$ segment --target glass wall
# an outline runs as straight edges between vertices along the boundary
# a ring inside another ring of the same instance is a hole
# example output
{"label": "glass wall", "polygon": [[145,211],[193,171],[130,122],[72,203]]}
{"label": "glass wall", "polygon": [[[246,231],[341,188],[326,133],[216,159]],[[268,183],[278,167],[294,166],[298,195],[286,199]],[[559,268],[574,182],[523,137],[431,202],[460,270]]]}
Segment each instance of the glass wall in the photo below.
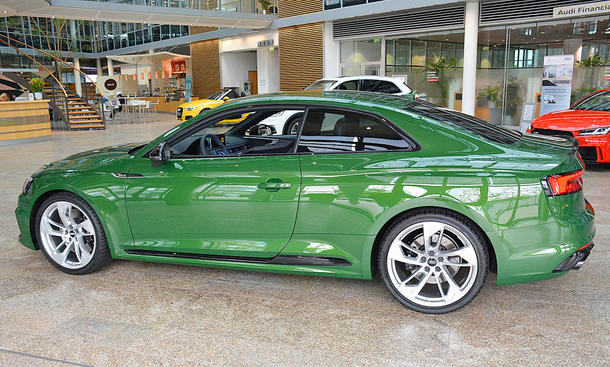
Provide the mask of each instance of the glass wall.
{"label": "glass wall", "polygon": [[[610,17],[595,19],[583,19],[490,28],[482,28],[479,33],[476,92],[477,98],[475,114],[480,118],[508,126],[519,126],[523,103],[536,103],[536,117],[539,113],[544,57],[553,55],[574,54],[577,61],[572,84],[572,102],[598,89],[610,87],[610,81],[605,81],[605,74],[610,75],[610,54]],[[462,105],[463,30],[438,32],[341,42],[341,70],[344,75],[373,74],[383,74],[393,76],[406,76],[408,85],[422,98],[439,105],[460,110]],[[384,55],[382,64],[379,60]]]}
{"label": "glass wall", "polygon": [[333,9],[349,6],[355,5],[359,5],[369,3],[377,2],[383,0],[324,0],[324,10],[328,10]]}

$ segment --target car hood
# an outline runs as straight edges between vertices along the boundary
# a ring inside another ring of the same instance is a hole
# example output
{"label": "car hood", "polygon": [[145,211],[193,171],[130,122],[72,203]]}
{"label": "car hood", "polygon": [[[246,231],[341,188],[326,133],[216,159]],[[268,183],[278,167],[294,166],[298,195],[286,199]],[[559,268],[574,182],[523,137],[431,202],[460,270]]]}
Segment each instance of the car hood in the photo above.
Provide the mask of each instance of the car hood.
{"label": "car hood", "polygon": [[570,131],[579,131],[592,128],[610,126],[610,112],[602,111],[576,110],[567,110],[563,111],[558,111],[546,114],[538,118],[531,123],[534,128]]}
{"label": "car hood", "polygon": [[184,103],[179,106],[179,107],[184,109],[188,107],[215,107],[223,103],[223,101],[214,100],[208,99],[199,99],[193,101]]}
{"label": "car hood", "polygon": [[87,170],[105,170],[102,168],[115,165],[119,162],[130,157],[129,151],[146,143],[131,143],[129,144],[106,147],[78,153],[60,160],[51,163],[47,163],[37,174],[43,174],[54,173],[59,171],[64,172],[81,172]]}

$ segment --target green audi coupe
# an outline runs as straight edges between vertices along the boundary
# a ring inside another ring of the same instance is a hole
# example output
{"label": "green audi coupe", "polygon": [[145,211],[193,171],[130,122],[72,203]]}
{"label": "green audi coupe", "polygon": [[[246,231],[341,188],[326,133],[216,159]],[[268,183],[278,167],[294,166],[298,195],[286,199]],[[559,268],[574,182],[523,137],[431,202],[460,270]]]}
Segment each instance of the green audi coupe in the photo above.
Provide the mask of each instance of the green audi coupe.
{"label": "green audi coupe", "polygon": [[[71,274],[88,274],[108,264],[114,258],[325,276],[370,279],[378,272],[392,295],[410,309],[427,313],[444,313],[463,307],[479,293],[489,271],[497,273],[497,285],[551,279],[581,266],[593,247],[594,210],[582,193],[584,167],[576,141],[518,133],[448,109],[437,107],[413,97],[356,92],[300,92],[263,95],[231,101],[177,126],[149,143],[118,146],[84,152],[44,166],[26,180],[16,211],[21,243],[32,249],[39,249],[56,268]],[[282,127],[296,115],[300,118],[293,130]]]}

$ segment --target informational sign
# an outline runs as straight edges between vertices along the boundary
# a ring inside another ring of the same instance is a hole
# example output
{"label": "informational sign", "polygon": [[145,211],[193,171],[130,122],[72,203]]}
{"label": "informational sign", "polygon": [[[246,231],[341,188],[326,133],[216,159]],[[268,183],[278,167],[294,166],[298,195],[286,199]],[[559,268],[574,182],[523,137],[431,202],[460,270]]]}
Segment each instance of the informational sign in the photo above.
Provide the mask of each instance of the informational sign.
{"label": "informational sign", "polygon": [[274,39],[266,39],[268,40],[258,41],[258,47],[263,47],[274,46]]}
{"label": "informational sign", "polygon": [[532,121],[533,121],[535,117],[536,103],[534,103],[529,102],[523,104],[522,112],[520,121],[520,131],[524,134]]}
{"label": "informational sign", "polygon": [[574,68],[574,55],[560,55],[556,56],[545,56],[544,63],[542,86],[542,93],[540,113],[542,115],[556,111],[569,109],[570,105],[572,80]]}
{"label": "informational sign", "polygon": [[602,2],[589,3],[578,5],[571,6],[555,7],[553,10],[553,18],[562,18],[584,16],[589,16],[600,15],[610,13],[610,1],[600,1]]}
{"label": "informational sign", "polygon": [[114,91],[117,87],[117,81],[113,79],[107,79],[104,83],[104,87],[109,91]]}
{"label": "informational sign", "polygon": [[186,76],[185,81],[184,103],[185,102],[189,102],[191,101],[192,87],[192,76]]}
{"label": "informational sign", "polygon": [[186,74],[186,61],[184,60],[177,60],[175,61],[171,61],[172,73],[175,74]]}
{"label": "informational sign", "polygon": [[604,80],[606,81],[610,81],[610,67],[606,66],[604,69]]}
{"label": "informational sign", "polygon": [[434,71],[427,71],[427,81],[430,82],[439,82],[439,78],[436,72]]}

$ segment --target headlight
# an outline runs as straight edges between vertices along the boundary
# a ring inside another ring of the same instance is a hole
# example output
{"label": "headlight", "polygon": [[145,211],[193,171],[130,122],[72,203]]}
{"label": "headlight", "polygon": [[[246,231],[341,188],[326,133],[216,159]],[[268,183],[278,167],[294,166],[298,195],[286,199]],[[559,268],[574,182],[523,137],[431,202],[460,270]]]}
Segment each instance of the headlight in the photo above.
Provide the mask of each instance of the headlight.
{"label": "headlight", "polygon": [[610,131],[610,126],[606,127],[582,130],[578,135],[581,136],[594,136],[605,135],[609,133]]}
{"label": "headlight", "polygon": [[33,177],[28,177],[25,181],[23,186],[22,191],[23,194],[27,194],[29,191],[32,185],[33,181]]}
{"label": "headlight", "polygon": [[185,111],[191,111],[195,110],[195,107],[187,107],[186,106]]}
{"label": "headlight", "polygon": [[530,123],[527,130],[531,132],[533,129],[533,125]]}

